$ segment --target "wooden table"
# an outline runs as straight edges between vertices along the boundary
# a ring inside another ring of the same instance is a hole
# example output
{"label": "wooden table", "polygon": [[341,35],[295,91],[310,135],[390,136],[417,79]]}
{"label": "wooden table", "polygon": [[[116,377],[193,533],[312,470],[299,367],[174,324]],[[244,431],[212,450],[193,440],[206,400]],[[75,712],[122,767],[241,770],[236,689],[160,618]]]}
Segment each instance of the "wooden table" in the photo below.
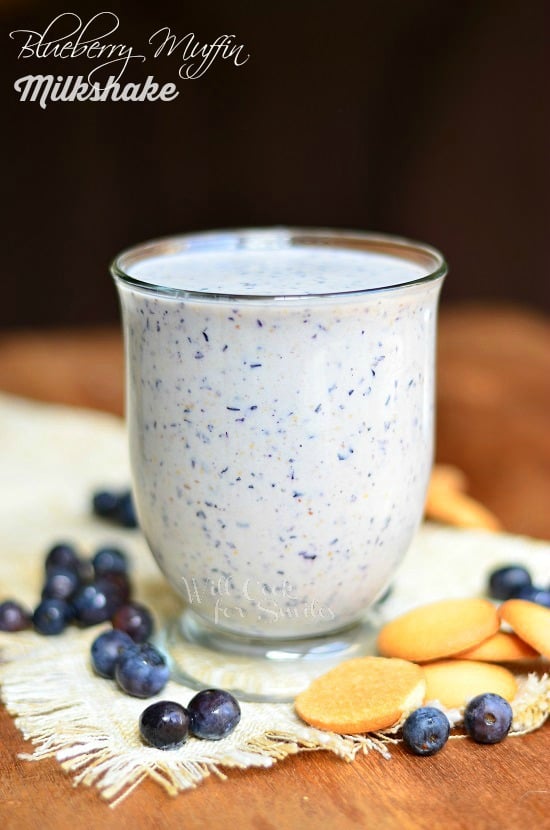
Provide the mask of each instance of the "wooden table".
{"label": "wooden table", "polygon": [[[349,765],[325,752],[303,753],[264,771],[230,771],[228,781],[209,780],[195,791],[170,799],[149,781],[113,812],[91,790],[72,788],[70,780],[53,761],[29,763],[16,758],[27,747],[6,712],[0,709],[0,819],[4,828],[20,830],[106,827],[127,830],[144,827],[279,830],[290,828],[468,828],[550,827],[550,775],[548,771],[550,728],[547,723],[540,731],[487,748],[468,741],[454,741],[433,758],[416,759],[395,748],[390,763],[373,753]],[[550,407],[550,323],[542,316],[509,308],[461,308],[443,312],[440,327],[437,460],[456,463],[468,474],[472,493],[495,511],[509,531],[550,538],[550,438],[548,426]],[[16,333],[0,337],[0,390],[47,400],[54,400],[122,412],[122,349],[117,329],[84,332]]]}

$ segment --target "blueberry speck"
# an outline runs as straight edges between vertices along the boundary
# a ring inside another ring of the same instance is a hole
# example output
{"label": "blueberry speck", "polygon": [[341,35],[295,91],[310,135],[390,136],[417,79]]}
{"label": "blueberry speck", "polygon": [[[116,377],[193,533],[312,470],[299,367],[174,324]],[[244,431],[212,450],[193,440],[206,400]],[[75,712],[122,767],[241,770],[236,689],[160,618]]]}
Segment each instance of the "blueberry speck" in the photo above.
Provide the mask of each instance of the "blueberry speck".
{"label": "blueberry speck", "polygon": [[146,698],[156,694],[162,690],[169,678],[170,673],[164,657],[155,647],[150,644],[146,643],[122,653],[115,667],[115,678],[120,688],[130,695],[142,698]]}
{"label": "blueberry speck", "polygon": [[486,693],[477,696],[470,700],[465,709],[464,716],[464,728],[468,735],[476,742],[486,744],[492,744],[502,741],[507,735],[511,726],[513,714],[510,704],[500,695],[492,693]]}
{"label": "blueberry speck", "polygon": [[118,608],[112,619],[113,628],[117,629],[124,632],[129,635],[134,642],[139,643],[145,643],[150,637],[154,628],[154,624],[152,616],[149,610],[143,605],[136,602],[125,604]]}
{"label": "blueberry speck", "polygon": [[167,701],[158,701],[147,707],[142,713],[139,720],[139,730],[144,741],[156,748],[164,750],[176,749],[186,742],[189,731],[189,718],[187,710],[177,702]]}
{"label": "blueberry speck", "polygon": [[488,591],[490,596],[495,599],[504,600],[517,596],[517,592],[522,589],[531,586],[532,582],[530,573],[526,568],[520,565],[512,564],[495,570],[490,574],[489,579]]}
{"label": "blueberry speck", "polygon": [[450,722],[444,713],[433,707],[422,707],[411,713],[404,722],[402,731],[404,743],[413,754],[421,756],[430,756],[440,751],[449,738],[450,730]]}
{"label": "blueberry speck", "polygon": [[5,600],[0,605],[0,631],[9,632],[18,632],[29,628],[32,623],[31,614],[22,606],[18,602],[11,600]]}
{"label": "blueberry speck", "polygon": [[241,713],[239,703],[229,692],[218,689],[209,689],[201,691],[192,698],[187,707],[189,717],[191,733],[198,738],[213,740],[219,740],[230,734],[240,721]]}
{"label": "blueberry speck", "polygon": [[39,633],[45,635],[60,635],[65,629],[72,616],[71,608],[69,604],[63,600],[50,598],[42,600],[35,610],[32,619],[35,630]]}
{"label": "blueberry speck", "polygon": [[91,649],[91,658],[93,667],[97,674],[106,678],[114,678],[115,667],[122,653],[132,648],[136,647],[134,642],[128,635],[121,631],[117,630],[109,630],[99,635],[92,644]]}

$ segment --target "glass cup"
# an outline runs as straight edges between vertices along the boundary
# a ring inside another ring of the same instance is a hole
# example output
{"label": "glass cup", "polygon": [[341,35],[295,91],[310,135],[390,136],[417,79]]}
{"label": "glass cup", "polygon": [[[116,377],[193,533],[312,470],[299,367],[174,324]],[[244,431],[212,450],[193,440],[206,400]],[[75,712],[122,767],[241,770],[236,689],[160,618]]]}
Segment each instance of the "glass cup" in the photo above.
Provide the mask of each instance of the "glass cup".
{"label": "glass cup", "polygon": [[[441,255],[431,247],[392,237],[340,231],[278,228],[212,232],[168,238],[140,245],[117,256],[112,268],[122,307],[127,369],[127,413],[133,486],[139,522],[158,565],[183,600],[183,613],[164,643],[169,650],[182,637],[226,661],[235,655],[237,674],[245,672],[241,658],[272,664],[309,660],[316,674],[332,661],[360,652],[366,611],[388,587],[421,520],[433,455],[435,338],[438,296],[447,267]],[[198,686],[212,684],[213,674],[184,669],[181,678]],[[267,695],[276,698],[297,690],[283,678],[281,690]],[[230,685],[251,697],[241,676]]]}

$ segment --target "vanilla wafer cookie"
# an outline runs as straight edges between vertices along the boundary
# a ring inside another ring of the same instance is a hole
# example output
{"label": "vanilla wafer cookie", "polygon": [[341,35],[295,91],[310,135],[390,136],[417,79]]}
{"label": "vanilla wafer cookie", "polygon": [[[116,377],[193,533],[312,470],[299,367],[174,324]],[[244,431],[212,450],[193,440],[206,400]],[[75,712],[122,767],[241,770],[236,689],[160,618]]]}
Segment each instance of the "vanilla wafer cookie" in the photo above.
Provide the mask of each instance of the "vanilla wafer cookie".
{"label": "vanilla wafer cookie", "polygon": [[396,657],[417,662],[425,662],[450,656],[456,654],[479,644],[497,632],[500,626],[499,618],[495,606],[487,600],[480,598],[443,600],[416,607],[383,626],[378,637],[378,651],[386,657]]}
{"label": "vanilla wafer cookie", "polygon": [[509,701],[514,699],[517,688],[516,680],[513,674],[503,667],[495,664],[466,660],[451,659],[434,662],[423,666],[426,683],[426,701],[438,701],[447,708],[459,708],[465,705],[469,700],[477,695],[489,692],[498,694]]}
{"label": "vanilla wafer cookie", "polygon": [[422,668],[405,660],[376,657],[363,657],[345,661],[313,681],[308,688],[296,697],[295,706],[298,715],[309,724],[318,728],[346,734],[353,734],[384,729],[393,725],[404,715],[421,705],[425,694],[425,682]]}
{"label": "vanilla wafer cookie", "polygon": [[550,609],[532,602],[520,599],[510,599],[503,603],[498,610],[502,620],[509,624],[515,633],[542,655],[550,658]]}

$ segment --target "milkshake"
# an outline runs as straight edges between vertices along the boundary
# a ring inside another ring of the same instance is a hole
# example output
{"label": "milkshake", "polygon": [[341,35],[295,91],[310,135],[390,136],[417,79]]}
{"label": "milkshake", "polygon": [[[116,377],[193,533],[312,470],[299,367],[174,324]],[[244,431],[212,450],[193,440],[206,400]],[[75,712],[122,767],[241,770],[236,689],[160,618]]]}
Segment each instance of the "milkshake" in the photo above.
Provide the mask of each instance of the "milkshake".
{"label": "milkshake", "polygon": [[127,411],[134,490],[140,524],[158,564],[195,619],[228,634],[271,641],[327,635],[353,625],[386,588],[420,523],[433,454],[434,364],[437,301],[445,270],[442,258],[431,249],[391,238],[335,232],[275,229],[211,233],[161,240],[121,254],[113,268],[122,306],[127,358]]}

